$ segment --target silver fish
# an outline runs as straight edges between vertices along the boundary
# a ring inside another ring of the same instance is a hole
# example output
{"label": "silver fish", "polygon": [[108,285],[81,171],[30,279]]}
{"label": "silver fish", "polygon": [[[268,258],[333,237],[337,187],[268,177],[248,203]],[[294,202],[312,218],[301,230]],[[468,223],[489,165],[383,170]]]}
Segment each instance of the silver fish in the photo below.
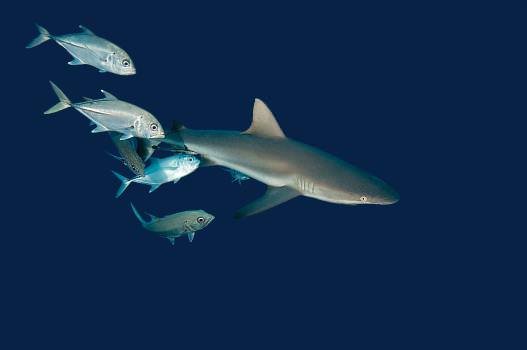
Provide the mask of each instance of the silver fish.
{"label": "silver fish", "polygon": [[107,91],[101,90],[105,98],[94,100],[85,98],[84,102],[72,103],[66,96],[54,83],[50,81],[51,85],[59,100],[59,102],[43,113],[46,114],[52,114],[67,108],[72,107],[92,121],[97,126],[92,131],[92,133],[111,131],[115,131],[123,134],[119,140],[125,140],[133,137],[158,139],[164,137],[164,131],[158,120],[149,112],[139,107],[127,102],[118,99]]}
{"label": "silver fish", "polygon": [[250,179],[250,177],[238,171],[231,169],[226,168],[225,170],[230,173],[232,178],[232,182],[236,182],[240,185],[242,181],[245,181]]}
{"label": "silver fish", "polygon": [[144,176],[144,171],[145,165],[143,161],[137,152],[134,144],[133,139],[127,140],[120,140],[120,134],[115,132],[109,132],[111,138],[119,153],[120,157],[109,153],[113,157],[121,161],[135,174],[139,176]]}
{"label": "silver fish", "polygon": [[162,184],[170,182],[176,183],[183,177],[188,175],[193,172],[199,167],[200,161],[196,156],[185,154],[179,154],[168,157],[162,159],[151,157],[149,166],[145,168],[144,175],[129,179],[113,171],[112,171],[115,176],[120,179],[122,183],[115,196],[117,198],[121,195],[132,182],[140,183],[151,186],[149,193],[151,193],[161,186]]}
{"label": "silver fish", "polygon": [[244,132],[221,130],[194,130],[179,126],[175,132],[162,140],[179,148],[184,147],[201,155],[201,166],[223,166],[240,172],[269,186],[266,193],[260,198],[240,209],[234,216],[239,218],[258,213],[300,196],[305,196],[332,203],[352,205],[363,204],[374,204],[387,205],[396,203],[399,199],[399,194],[385,182],[361,169],[321,150],[286,137],[269,108],[260,100],[256,98],[253,108],[253,118],[251,126]]}
{"label": "silver fish", "polygon": [[168,239],[174,246],[174,239],[186,234],[190,242],[192,242],[196,231],[201,230],[210,224],[215,218],[214,216],[202,210],[193,210],[176,213],[159,218],[151,214],[146,214],[150,216],[150,221],[145,221],[141,216],[132,203],[130,203],[133,211],[135,215],[145,229],[154,232]]}
{"label": "silver fish", "polygon": [[26,48],[31,48],[39,45],[51,39],[64,48],[75,58],[67,64],[71,65],[89,65],[99,69],[99,72],[111,72],[120,75],[135,75],[136,69],[129,55],[121,48],[107,40],[97,36],[89,29],[81,25],[78,25],[82,32],[62,35],[52,35],[44,28],[36,24],[36,26],[40,34],[27,45]]}

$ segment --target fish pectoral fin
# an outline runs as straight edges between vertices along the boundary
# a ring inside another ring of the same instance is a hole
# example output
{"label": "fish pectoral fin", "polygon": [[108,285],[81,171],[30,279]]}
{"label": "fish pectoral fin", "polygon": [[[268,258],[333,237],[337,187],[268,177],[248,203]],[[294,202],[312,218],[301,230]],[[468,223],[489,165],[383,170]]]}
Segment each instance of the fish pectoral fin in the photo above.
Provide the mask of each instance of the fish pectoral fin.
{"label": "fish pectoral fin", "polygon": [[252,202],[238,210],[235,214],[235,218],[241,218],[255,214],[264,211],[287,201],[301,195],[298,191],[288,187],[275,187],[269,186],[265,194],[261,197]]}
{"label": "fish pectoral fin", "polygon": [[149,191],[149,193],[151,193],[157,189],[162,185],[160,184],[154,184],[152,185],[151,186],[151,187]]}
{"label": "fish pectoral fin", "polygon": [[132,134],[122,134],[119,139],[121,141],[127,140],[134,137]]}
{"label": "fish pectoral fin", "polygon": [[67,65],[83,65],[86,64],[77,58],[75,58],[67,63],[69,64]]}
{"label": "fish pectoral fin", "polygon": [[187,235],[189,242],[192,242],[194,238],[195,234],[195,232],[191,232],[187,233]]}

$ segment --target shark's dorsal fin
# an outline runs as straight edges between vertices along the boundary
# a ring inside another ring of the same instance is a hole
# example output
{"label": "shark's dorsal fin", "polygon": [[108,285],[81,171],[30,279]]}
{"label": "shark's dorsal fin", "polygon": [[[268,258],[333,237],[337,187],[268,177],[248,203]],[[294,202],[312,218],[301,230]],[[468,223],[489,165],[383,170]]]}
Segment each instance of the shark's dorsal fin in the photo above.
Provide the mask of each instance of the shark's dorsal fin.
{"label": "shark's dorsal fin", "polygon": [[87,34],[91,35],[95,35],[95,33],[86,27],[82,25],[79,25],[80,30],[84,33]]}
{"label": "shark's dorsal fin", "polygon": [[267,137],[284,138],[286,137],[272,113],[269,109],[264,102],[259,99],[255,99],[253,110],[253,119],[250,127],[244,133],[253,135],[258,136]]}
{"label": "shark's dorsal fin", "polygon": [[108,92],[104,90],[101,90],[101,91],[105,97],[106,99],[111,100],[118,100],[115,96]]}

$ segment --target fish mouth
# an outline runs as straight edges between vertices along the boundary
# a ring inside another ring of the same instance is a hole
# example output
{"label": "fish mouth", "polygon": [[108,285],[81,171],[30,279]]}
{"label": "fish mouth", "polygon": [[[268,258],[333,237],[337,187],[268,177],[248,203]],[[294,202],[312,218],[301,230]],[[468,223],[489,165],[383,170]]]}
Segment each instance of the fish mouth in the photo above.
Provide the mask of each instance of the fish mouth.
{"label": "fish mouth", "polygon": [[128,70],[123,72],[122,71],[120,75],[127,76],[134,75],[136,74],[136,70],[134,69],[130,70]]}
{"label": "fish mouth", "polygon": [[164,133],[160,133],[160,134],[149,137],[152,139],[161,139],[165,138],[165,134]]}

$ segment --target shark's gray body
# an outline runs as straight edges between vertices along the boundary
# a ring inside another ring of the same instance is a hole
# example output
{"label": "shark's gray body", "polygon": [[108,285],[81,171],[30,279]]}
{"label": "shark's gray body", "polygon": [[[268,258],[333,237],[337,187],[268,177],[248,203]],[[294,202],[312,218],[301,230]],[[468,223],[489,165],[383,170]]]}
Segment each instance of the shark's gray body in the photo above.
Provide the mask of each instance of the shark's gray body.
{"label": "shark's gray body", "polygon": [[241,217],[257,213],[301,195],[329,202],[343,204],[392,204],[398,201],[398,194],[382,180],[324,151],[288,138],[283,133],[271,112],[263,102],[257,99],[253,111],[253,121],[250,128],[246,132],[203,130],[193,130],[182,127],[162,141],[199,153],[208,165],[220,165],[240,172],[269,186],[266,194],[238,211],[236,216]]}

